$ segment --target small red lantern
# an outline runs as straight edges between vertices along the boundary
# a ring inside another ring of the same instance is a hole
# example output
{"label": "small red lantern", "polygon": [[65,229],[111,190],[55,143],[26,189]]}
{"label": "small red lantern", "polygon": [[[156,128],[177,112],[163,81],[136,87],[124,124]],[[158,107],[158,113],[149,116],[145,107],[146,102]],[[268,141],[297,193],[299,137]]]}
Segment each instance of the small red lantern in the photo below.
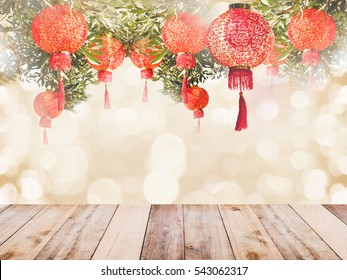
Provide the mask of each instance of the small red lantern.
{"label": "small red lantern", "polygon": [[288,59],[288,55],[281,59],[280,60],[281,53],[279,52],[281,49],[286,52],[287,48],[284,44],[275,44],[263,63],[263,64],[267,66],[267,75],[272,77],[274,76],[278,76],[279,72],[279,66],[284,64],[287,60]]}
{"label": "small red lantern", "polygon": [[154,74],[153,70],[161,64],[162,60],[160,60],[157,62],[153,63],[153,61],[158,55],[151,55],[151,53],[156,52],[159,54],[161,51],[160,49],[154,46],[150,46],[150,39],[143,39],[134,44],[130,52],[130,58],[135,66],[141,69],[141,78],[146,80],[143,95],[142,102],[148,102],[148,95],[147,80],[151,80]]}
{"label": "small red lantern", "polygon": [[291,20],[288,26],[288,35],[290,40],[294,47],[302,51],[303,51],[302,59],[303,65],[314,66],[320,64],[320,51],[330,46],[334,42],[336,35],[336,25],[332,17],[324,11],[311,8],[312,9],[307,9],[294,16]]}
{"label": "small red lantern", "polygon": [[188,80],[186,70],[195,68],[195,61],[194,54],[195,54],[203,50],[207,44],[207,37],[208,27],[197,14],[193,14],[185,12],[181,12],[177,15],[167,20],[162,31],[162,38],[164,43],[168,50],[175,54],[177,54],[176,65],[179,69],[184,69],[184,78],[182,88],[182,94],[183,102],[187,103],[187,92]]}
{"label": "small red lantern", "polygon": [[259,65],[263,62],[273,46],[274,42],[274,35],[271,27],[264,17],[257,13],[250,11],[250,5],[246,4],[231,4],[228,11],[224,13],[212,22],[208,35],[208,46],[212,55],[218,63],[230,68],[229,75],[229,89],[239,89],[240,93],[239,110],[238,118],[235,129],[237,132],[247,128],[247,108],[243,95],[243,91],[253,89],[253,78],[251,69]]}
{"label": "small red lantern", "polygon": [[46,129],[51,127],[51,119],[53,119],[59,116],[62,112],[62,110],[59,110],[58,105],[58,95],[54,92],[49,91],[45,91],[45,92],[38,94],[34,100],[33,104],[36,114],[40,116],[40,121],[39,123],[40,127],[44,128],[43,143],[43,144],[47,145],[48,143],[47,133]]}
{"label": "small red lantern", "polygon": [[70,70],[71,66],[71,59],[70,54],[79,50],[86,40],[88,33],[88,27],[83,15],[71,8],[60,4],[58,4],[51,7],[47,7],[37,14],[34,19],[32,25],[32,37],[37,46],[50,54],[50,68],[56,71],[59,71],[59,80],[58,84],[59,94],[59,109],[62,110],[64,109],[65,96],[64,87],[60,71]]}
{"label": "small red lantern", "polygon": [[209,100],[209,96],[206,90],[197,86],[193,86],[187,89],[187,91],[188,99],[186,104],[185,102],[185,106],[189,109],[193,111],[194,111],[194,119],[198,119],[197,130],[198,134],[200,131],[200,119],[204,117],[204,113],[203,109],[208,105]]}
{"label": "small red lantern", "polygon": [[99,62],[99,64],[94,63],[89,60],[87,60],[91,67],[98,71],[98,83],[105,83],[104,108],[107,109],[111,109],[111,107],[107,85],[108,82],[112,82],[112,74],[111,70],[113,70],[117,68],[121,65],[124,60],[125,56],[125,49],[123,45],[116,39],[109,36],[102,36],[102,46],[96,45],[90,48],[91,53],[95,49],[102,53],[99,55],[95,55]]}

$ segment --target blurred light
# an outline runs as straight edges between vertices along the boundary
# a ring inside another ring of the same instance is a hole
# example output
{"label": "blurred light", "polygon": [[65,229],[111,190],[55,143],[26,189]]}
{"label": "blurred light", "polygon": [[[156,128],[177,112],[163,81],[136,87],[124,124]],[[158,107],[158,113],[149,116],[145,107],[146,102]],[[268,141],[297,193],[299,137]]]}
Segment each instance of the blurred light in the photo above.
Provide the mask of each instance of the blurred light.
{"label": "blurred light", "polygon": [[102,178],[95,181],[91,184],[89,188],[87,197],[88,199],[88,203],[93,204],[117,204],[121,203],[122,199],[122,191],[119,185],[114,181],[110,179],[106,178]]}
{"label": "blurred light", "polygon": [[45,150],[47,151],[42,151],[41,153],[38,157],[38,161],[40,165],[43,169],[49,170],[54,168],[56,165],[57,161],[57,157],[55,153],[49,150]]}
{"label": "blurred light", "polygon": [[344,104],[347,104],[347,86],[343,86],[343,88],[342,86],[339,92],[339,97],[340,101]]}
{"label": "blurred light", "polygon": [[347,156],[343,157],[339,160],[339,168],[342,173],[343,174],[347,175]]}
{"label": "blurred light", "polygon": [[171,173],[167,171],[153,171],[145,178],[144,185],[144,195],[147,201],[152,204],[167,204],[174,203],[179,193],[179,184],[175,176]]}
{"label": "blurred light", "polygon": [[264,160],[269,161],[275,161],[279,156],[279,150],[278,145],[274,142],[270,140],[266,139],[263,139],[258,141],[256,146],[256,150],[259,156],[261,156]]}
{"label": "blurred light", "polygon": [[267,99],[258,106],[256,110],[256,114],[259,120],[264,121],[270,121],[274,119],[278,116],[279,111],[279,107],[277,102],[275,100],[271,99]]}
{"label": "blurred light", "polygon": [[[221,127],[229,127],[231,124],[232,117],[232,113],[228,110],[223,108],[219,108],[211,111],[210,112],[208,116],[210,122],[212,126]],[[236,109],[235,111],[235,115],[237,116]]]}
{"label": "blurred light", "polygon": [[222,170],[225,176],[229,177],[230,176],[237,176],[239,173],[241,169],[241,164],[239,160],[232,158],[228,158],[224,160],[222,164]]}
{"label": "blurred light", "polygon": [[295,169],[300,170],[306,169],[308,166],[310,161],[310,157],[308,153],[301,151],[296,151],[291,155],[290,160],[291,164]]}
{"label": "blurred light", "polygon": [[165,134],[160,136],[156,139],[152,145],[149,160],[150,171],[163,170],[168,171],[178,177],[182,176],[186,168],[186,148],[184,143],[181,138],[175,135],[171,134]]}
{"label": "blurred light", "polygon": [[20,176],[22,177],[20,179],[21,193],[24,199],[29,200],[37,200],[41,198],[43,194],[43,189],[41,184],[34,178]]}
{"label": "blurred light", "polygon": [[328,182],[328,177],[325,171],[323,170],[317,169],[307,171],[303,176],[304,190],[304,192],[305,196],[310,200],[316,201],[320,201],[324,198],[326,194],[326,190]]}
{"label": "blurred light", "polygon": [[142,79],[141,81],[140,69],[136,68],[138,67],[131,66],[126,69],[123,77],[125,82],[129,85],[131,86],[135,86],[145,82]]}
{"label": "blurred light", "polygon": [[10,183],[3,185],[0,189],[0,205],[16,204],[17,195],[17,191],[16,187],[12,184],[8,184]]}
{"label": "blurred light", "polygon": [[8,93],[7,89],[3,86],[0,85],[0,104],[6,104],[8,97]]}
{"label": "blurred light", "polygon": [[263,192],[274,195],[284,196],[288,196],[291,195],[294,189],[294,185],[292,181],[288,178],[286,177],[274,176],[266,173],[259,176],[257,182],[257,190]]}
{"label": "blurred light", "polygon": [[291,105],[296,109],[301,110],[306,108],[307,107],[308,107],[310,101],[307,93],[303,91],[295,91],[291,96],[290,102],[291,100]]}
{"label": "blurred light", "polygon": [[334,204],[347,204],[347,188],[342,189],[344,190],[337,191],[332,195],[331,202]]}
{"label": "blurred light", "polygon": [[0,175],[6,174],[6,173],[8,170],[8,162],[6,157],[0,156]]}

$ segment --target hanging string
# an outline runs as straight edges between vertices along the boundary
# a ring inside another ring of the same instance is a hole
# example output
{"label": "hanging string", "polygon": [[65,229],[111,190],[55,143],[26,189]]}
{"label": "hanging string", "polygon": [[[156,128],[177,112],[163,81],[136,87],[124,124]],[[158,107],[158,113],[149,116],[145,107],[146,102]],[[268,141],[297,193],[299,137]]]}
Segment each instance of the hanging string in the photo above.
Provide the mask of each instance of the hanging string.
{"label": "hanging string", "polygon": [[44,128],[43,137],[43,143],[44,145],[48,145],[48,139],[46,127]]}
{"label": "hanging string", "polygon": [[197,123],[196,133],[200,133],[201,131],[201,125],[200,120],[202,119],[198,118]]}
{"label": "hanging string", "polygon": [[106,82],[105,84],[105,88],[104,101],[104,109],[106,110],[110,110],[111,108],[111,106],[109,94]]}
{"label": "hanging string", "polygon": [[142,101],[143,103],[147,103],[148,101],[148,92],[147,81],[146,79],[143,93]]}

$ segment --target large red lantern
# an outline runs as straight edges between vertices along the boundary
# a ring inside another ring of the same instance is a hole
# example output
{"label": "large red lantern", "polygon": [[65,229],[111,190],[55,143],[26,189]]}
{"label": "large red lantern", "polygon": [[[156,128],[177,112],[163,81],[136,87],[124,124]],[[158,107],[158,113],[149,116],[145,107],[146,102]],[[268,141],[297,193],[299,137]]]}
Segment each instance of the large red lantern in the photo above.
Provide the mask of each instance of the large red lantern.
{"label": "large red lantern", "polygon": [[[130,52],[130,58],[135,66],[141,69],[141,79],[145,79],[145,83],[142,101],[144,103],[148,102],[148,94],[147,81],[152,79],[154,74],[153,70],[161,64],[162,59],[156,62],[153,62],[161,51],[160,49],[155,46],[150,46],[150,39],[144,39],[135,43]],[[151,54],[155,52],[158,53],[156,56]]]}
{"label": "large red lantern", "polygon": [[86,40],[88,33],[88,27],[83,15],[71,8],[60,4],[58,4],[51,7],[47,7],[37,14],[34,19],[32,25],[32,37],[37,46],[50,54],[50,68],[59,72],[59,80],[58,84],[59,92],[59,109],[63,111],[65,96],[64,87],[60,71],[70,70],[71,66],[71,59],[70,54],[79,50]]}
{"label": "large red lantern", "polygon": [[44,127],[43,142],[46,146],[48,143],[47,133],[46,129],[51,127],[51,119],[53,119],[59,116],[62,112],[62,110],[59,110],[58,105],[58,95],[54,92],[48,91],[46,91],[41,93],[36,96],[33,103],[34,109],[37,115],[41,116],[39,124],[43,129]]}
{"label": "large red lantern", "polygon": [[294,47],[302,51],[303,51],[302,59],[303,65],[314,66],[320,64],[320,51],[330,46],[334,42],[336,35],[336,25],[332,17],[324,11],[311,8],[312,9],[307,9],[294,16],[291,20],[288,26],[288,34],[290,41]]}
{"label": "large red lantern", "polygon": [[107,86],[107,82],[112,82],[112,73],[111,71],[117,68],[121,65],[124,60],[126,54],[124,46],[116,39],[109,36],[103,36],[102,39],[101,46],[97,44],[90,48],[91,53],[95,49],[102,53],[95,56],[99,62],[99,64],[94,63],[89,60],[88,61],[92,68],[98,70],[98,83],[105,83],[104,108],[107,109],[111,109],[109,94]]}
{"label": "large red lantern", "polygon": [[287,60],[288,59],[288,55],[283,58],[280,58],[281,54],[280,50],[285,51],[288,49],[284,44],[275,44],[263,63],[263,64],[267,66],[267,75],[272,77],[274,76],[278,76],[279,72],[279,66],[283,65]]}
{"label": "large red lantern", "polygon": [[229,75],[229,80],[228,84],[230,89],[237,89],[240,91],[239,112],[238,118],[235,129],[237,132],[247,128],[247,108],[243,95],[243,91],[253,89],[253,78],[251,69],[261,64],[265,59],[269,52],[272,48],[274,43],[274,35],[270,25],[263,16],[250,10],[250,5],[246,4],[231,4],[228,11],[224,13],[212,22],[208,35],[208,46],[212,55],[218,63],[230,68]]}
{"label": "large red lantern", "polygon": [[208,25],[201,19],[199,15],[185,12],[181,12],[175,16],[167,20],[162,31],[162,38],[165,45],[168,50],[175,54],[177,54],[176,65],[179,69],[184,69],[184,76],[182,88],[182,94],[183,102],[187,103],[187,93],[188,79],[186,71],[195,67],[195,61],[194,54],[195,54],[203,50],[207,44],[207,39]]}
{"label": "large red lantern", "polygon": [[185,106],[189,109],[193,111],[194,119],[198,119],[197,130],[197,132],[200,132],[200,119],[204,117],[204,113],[203,109],[208,105],[209,100],[209,96],[206,90],[197,86],[193,86],[187,89],[187,91],[188,99],[186,104],[185,102]]}

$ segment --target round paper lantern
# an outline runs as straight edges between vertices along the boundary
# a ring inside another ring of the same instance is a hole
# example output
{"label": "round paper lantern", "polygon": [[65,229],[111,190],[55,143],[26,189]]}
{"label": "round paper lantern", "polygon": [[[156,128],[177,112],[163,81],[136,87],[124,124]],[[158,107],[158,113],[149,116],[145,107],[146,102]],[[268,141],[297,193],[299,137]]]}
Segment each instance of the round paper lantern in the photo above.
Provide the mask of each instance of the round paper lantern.
{"label": "round paper lantern", "polygon": [[[154,74],[153,70],[161,64],[162,60],[161,58],[158,62],[153,62],[157,57],[161,51],[160,49],[155,46],[150,46],[150,40],[146,38],[135,43],[130,52],[130,58],[135,66],[141,69],[141,79],[145,79],[145,83],[142,101],[144,103],[148,102],[148,95],[147,80],[151,80]],[[152,55],[153,52],[157,52],[157,55]]]}
{"label": "round paper lantern", "polygon": [[243,95],[243,91],[253,89],[253,78],[251,69],[261,64],[273,47],[274,41],[274,35],[270,25],[263,16],[250,10],[250,5],[246,4],[231,4],[228,11],[222,14],[216,19],[211,24],[208,35],[208,46],[211,54],[218,63],[230,68],[229,75],[229,80],[228,84],[230,89],[239,89],[240,93],[239,112],[238,119],[236,125],[235,130],[240,131],[247,128],[247,107]]}
{"label": "round paper lantern", "polygon": [[[167,20],[162,31],[162,38],[165,45],[168,50],[175,54],[177,54],[176,65],[179,69],[193,69],[195,66],[195,61],[194,54],[195,54],[203,50],[207,44],[207,39],[208,25],[196,14],[185,12],[181,12],[175,16]],[[188,79],[185,70],[182,88],[182,94],[183,102],[187,103],[187,91]]]}
{"label": "round paper lantern", "polygon": [[59,81],[58,85],[59,93],[59,108],[62,110],[64,106],[65,95],[63,81],[60,72],[71,68],[71,59],[70,54],[75,52],[80,49],[86,40],[88,33],[88,27],[83,15],[68,6],[58,4],[51,7],[47,7],[37,14],[34,19],[32,25],[32,37],[37,46],[50,54],[50,68],[59,72]]}
{"label": "round paper lantern", "polygon": [[275,44],[263,63],[263,64],[267,66],[267,75],[272,77],[274,76],[278,76],[279,72],[279,66],[284,64],[287,60],[288,59],[288,55],[281,59],[280,60],[281,53],[278,51],[281,50],[286,51],[288,48],[283,44]]}
{"label": "round paper lantern", "polygon": [[294,47],[302,51],[303,51],[302,61],[304,65],[312,66],[320,64],[320,51],[330,46],[334,42],[336,35],[336,25],[332,17],[324,11],[311,8],[312,9],[307,9],[293,17],[288,26],[288,34],[290,41]]}
{"label": "round paper lantern", "polygon": [[209,96],[206,90],[197,86],[193,86],[187,89],[188,100],[185,104],[186,107],[194,112],[194,119],[198,119],[197,132],[200,132],[200,119],[204,117],[204,113],[203,109],[208,105],[209,100]]}
{"label": "round paper lantern", "polygon": [[97,50],[102,53],[95,56],[99,62],[98,64],[94,63],[87,59],[87,60],[91,67],[98,71],[98,83],[105,83],[104,108],[107,109],[111,109],[109,94],[107,86],[107,82],[112,82],[112,73],[111,71],[117,68],[121,65],[124,60],[126,54],[124,46],[116,39],[109,36],[103,36],[101,39],[101,45],[96,44],[92,46],[89,50],[91,53],[93,50]]}
{"label": "round paper lantern", "polygon": [[62,110],[59,110],[58,105],[58,94],[54,92],[50,91],[46,91],[41,93],[36,96],[33,103],[34,109],[37,115],[41,117],[39,123],[40,127],[44,128],[43,142],[46,146],[48,143],[47,133],[46,129],[51,127],[51,119],[53,119],[59,116],[62,112]]}

